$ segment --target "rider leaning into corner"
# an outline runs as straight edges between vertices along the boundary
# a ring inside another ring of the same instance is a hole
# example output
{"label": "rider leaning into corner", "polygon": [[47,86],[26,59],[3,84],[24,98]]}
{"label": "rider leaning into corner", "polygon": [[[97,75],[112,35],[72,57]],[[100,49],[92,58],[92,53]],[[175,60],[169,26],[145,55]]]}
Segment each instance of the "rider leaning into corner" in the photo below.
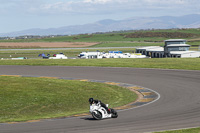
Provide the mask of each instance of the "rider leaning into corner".
{"label": "rider leaning into corner", "polygon": [[100,103],[101,107],[105,108],[109,115],[111,113],[110,110],[111,109],[107,109],[109,108],[103,103],[99,100],[94,100],[93,98],[89,98],[89,102],[90,104],[94,104],[95,102],[95,104]]}

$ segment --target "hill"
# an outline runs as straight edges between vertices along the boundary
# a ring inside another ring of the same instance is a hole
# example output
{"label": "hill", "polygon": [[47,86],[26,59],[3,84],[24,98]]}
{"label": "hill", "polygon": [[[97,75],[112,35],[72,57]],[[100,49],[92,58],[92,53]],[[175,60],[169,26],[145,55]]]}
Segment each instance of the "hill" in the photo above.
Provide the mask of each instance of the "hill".
{"label": "hill", "polygon": [[31,29],[20,31],[8,33],[1,33],[0,35],[1,37],[6,36],[12,36],[33,35],[38,35],[42,36],[47,35],[65,35],[82,34],[87,33],[104,32],[115,31],[126,30],[130,30],[151,29],[161,29],[182,28],[199,28],[200,26],[200,15],[198,14],[192,14],[188,15],[175,17],[173,16],[152,17],[142,17],[132,18],[121,20],[115,20],[109,19],[103,20],[93,23],[82,25],[75,25],[62,27],[58,28],[40,29],[39,28],[35,29]]}

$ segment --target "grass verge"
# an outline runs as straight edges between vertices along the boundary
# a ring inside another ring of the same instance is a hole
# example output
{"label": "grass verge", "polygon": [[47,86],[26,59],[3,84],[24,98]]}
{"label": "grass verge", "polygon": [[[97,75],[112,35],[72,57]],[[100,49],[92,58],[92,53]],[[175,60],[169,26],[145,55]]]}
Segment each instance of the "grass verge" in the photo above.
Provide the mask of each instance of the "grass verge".
{"label": "grass verge", "polygon": [[200,133],[200,128],[193,128],[191,129],[186,129],[178,130],[170,131],[158,132],[154,132],[157,133]]}
{"label": "grass verge", "polygon": [[101,83],[86,82],[80,81],[69,80],[53,79],[44,78],[22,77],[18,77],[0,76],[0,123],[4,122],[23,121],[40,119],[60,117],[83,113],[88,112],[89,106],[88,102],[88,98],[93,97],[100,100],[105,103],[108,103],[110,107],[114,107],[121,106],[136,100],[137,95],[129,90],[118,86],[109,85]]}
{"label": "grass verge", "polygon": [[123,67],[142,68],[148,68],[167,69],[174,69],[193,70],[200,70],[200,58],[149,58],[144,58],[142,59],[80,59],[70,60],[72,59],[64,60],[50,60],[40,59],[36,60],[32,59],[24,60],[0,60],[0,65],[23,65],[42,66],[86,66],[105,67]]}

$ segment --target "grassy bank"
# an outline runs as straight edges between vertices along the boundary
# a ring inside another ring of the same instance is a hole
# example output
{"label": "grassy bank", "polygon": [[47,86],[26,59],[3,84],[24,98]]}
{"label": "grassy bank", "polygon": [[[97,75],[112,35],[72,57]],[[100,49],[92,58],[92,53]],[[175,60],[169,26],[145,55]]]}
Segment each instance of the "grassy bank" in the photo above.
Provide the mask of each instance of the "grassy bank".
{"label": "grassy bank", "polygon": [[194,70],[200,70],[200,58],[146,58],[142,59],[79,59],[71,60],[73,59],[61,60],[50,60],[40,59],[36,60],[32,59],[24,60],[0,60],[0,65],[24,65],[43,66],[87,66],[106,67],[123,67],[142,68],[149,68],[168,69],[175,69]]}
{"label": "grassy bank", "polygon": [[[123,31],[107,33],[97,34],[82,34],[69,36],[65,36],[47,37],[36,38],[24,39],[20,39],[0,40],[0,45],[2,42],[11,43],[15,43],[17,44],[16,45],[16,46],[11,46],[3,44],[0,48],[33,48],[40,47],[39,43],[45,42],[49,43],[54,42],[60,43],[58,42],[94,42],[99,43],[90,47],[126,47],[147,46],[164,46],[164,40],[171,39],[185,39],[187,40],[187,44],[195,46],[199,46],[200,44],[200,29],[166,29],[164,30],[148,30],[128,31]],[[24,43],[26,42],[38,42],[38,45],[34,46],[32,46],[27,43],[27,46],[20,47],[18,43]],[[52,47],[57,47],[56,44]],[[67,45],[63,47],[69,47]]]}
{"label": "grassy bank", "polygon": [[107,33],[97,34],[93,34],[89,35],[85,34],[68,36],[62,36],[51,38],[31,39],[23,39],[5,40],[0,40],[0,42],[104,42],[121,41],[140,42],[163,42],[163,40],[175,38],[190,39],[195,39],[200,37],[200,34],[199,29],[168,29],[164,30],[147,30],[135,31],[119,32]]}
{"label": "grassy bank", "polygon": [[188,129],[178,130],[170,131],[158,132],[154,132],[157,133],[200,133],[200,128],[193,128],[192,129]]}
{"label": "grassy bank", "polygon": [[128,90],[121,87],[100,83],[96,83],[88,82],[67,80],[55,79],[36,78],[24,77],[14,77],[0,76],[0,122],[21,121],[32,120],[46,118],[52,118],[57,117],[68,116],[81,113],[88,112],[88,98],[93,97],[100,100],[105,103],[109,103],[110,107],[114,107],[126,104],[131,102],[137,98],[136,94]]}
{"label": "grassy bank", "polygon": [[154,43],[150,42],[152,43],[148,42],[119,42],[121,41],[116,42],[112,41],[114,42],[102,42],[102,43],[91,46],[92,47],[131,47],[146,46],[164,46],[164,42],[155,43],[154,41]]}

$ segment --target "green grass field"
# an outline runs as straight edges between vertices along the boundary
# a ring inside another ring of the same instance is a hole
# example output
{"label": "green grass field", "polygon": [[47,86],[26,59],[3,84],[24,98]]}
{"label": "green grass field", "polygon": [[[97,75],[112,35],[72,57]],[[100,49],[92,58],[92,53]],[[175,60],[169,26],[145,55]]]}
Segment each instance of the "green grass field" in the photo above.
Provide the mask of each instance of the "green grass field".
{"label": "green grass field", "polygon": [[66,116],[70,116],[75,114],[86,113],[89,111],[89,106],[88,99],[91,97],[98,99],[105,103],[108,103],[110,107],[117,107],[131,102],[137,99],[137,95],[129,90],[118,86],[109,85],[101,83],[88,82],[69,80],[54,79],[42,78],[18,77],[0,76],[0,123],[4,122],[23,121],[40,119],[60,117]]}
{"label": "green grass field", "polygon": [[[193,39],[197,38],[197,41],[200,40],[200,34],[199,29],[167,29],[169,30],[164,30],[138,31],[130,31],[119,33],[108,33],[100,34],[82,35],[64,36],[52,38],[35,39],[11,40],[0,40],[0,42],[114,42],[118,41],[121,42],[125,41],[134,42],[141,42],[144,44],[142,45],[147,44],[143,42],[162,42],[167,39],[177,38],[188,39]],[[149,33],[150,35],[150,36],[141,35],[141,36],[131,38],[126,36],[133,34],[137,34],[139,33]],[[151,34],[153,34],[157,32],[161,32],[159,33],[164,35],[162,36],[151,36]],[[178,33],[180,33],[180,35],[172,36],[173,37],[167,36],[171,34]],[[187,35],[187,34],[193,34],[188,36]],[[165,35],[165,33],[168,33],[168,35]]]}
{"label": "green grass field", "polygon": [[200,133],[200,128],[193,128],[191,129],[186,129],[178,130],[170,131],[158,132],[154,132],[157,133]]}
{"label": "green grass field", "polygon": [[[0,44],[2,42],[98,42],[98,44],[91,46],[96,48],[101,47],[127,47],[148,46],[164,46],[164,40],[171,39],[185,39],[189,42],[186,43],[190,45],[199,46],[200,44],[200,29],[168,29],[164,30],[158,30],[130,31],[118,33],[114,33],[94,34],[89,35],[85,34],[68,36],[61,36],[52,38],[32,39],[24,39],[4,40],[0,40]],[[27,48],[31,48],[28,45]],[[17,48],[20,49],[20,47]]]}
{"label": "green grass field", "polygon": [[95,34],[91,36],[92,35],[81,35],[65,36],[52,38],[36,39],[22,39],[16,40],[0,40],[0,42],[103,42],[120,41],[143,41],[147,40],[152,41],[162,41],[166,39],[167,38],[159,38],[155,37],[147,38],[149,37],[137,38],[124,38],[124,36],[117,33],[113,35],[108,33],[106,34]]}
{"label": "green grass field", "polygon": [[[2,42],[98,42],[98,44],[91,46],[96,48],[101,47],[127,47],[148,46],[164,46],[164,40],[171,39],[185,39],[189,42],[186,43],[190,45],[199,46],[200,44],[200,29],[167,29],[165,30],[158,30],[130,31],[118,33],[117,32],[111,33],[95,34],[87,35],[87,34],[67,36],[61,36],[52,38],[32,39],[24,39],[4,40],[0,40],[0,44]],[[30,48],[28,45],[26,48]],[[20,47],[17,48],[20,49]]]}
{"label": "green grass field", "polygon": [[175,69],[194,70],[200,70],[200,58],[149,58],[144,58],[142,59],[77,59],[71,60],[73,59],[61,60],[50,60],[40,59],[36,60],[32,59],[24,60],[0,60],[0,65],[26,65],[41,66],[39,65],[46,66],[86,66],[105,67],[122,67],[141,68],[148,68],[167,69]]}

